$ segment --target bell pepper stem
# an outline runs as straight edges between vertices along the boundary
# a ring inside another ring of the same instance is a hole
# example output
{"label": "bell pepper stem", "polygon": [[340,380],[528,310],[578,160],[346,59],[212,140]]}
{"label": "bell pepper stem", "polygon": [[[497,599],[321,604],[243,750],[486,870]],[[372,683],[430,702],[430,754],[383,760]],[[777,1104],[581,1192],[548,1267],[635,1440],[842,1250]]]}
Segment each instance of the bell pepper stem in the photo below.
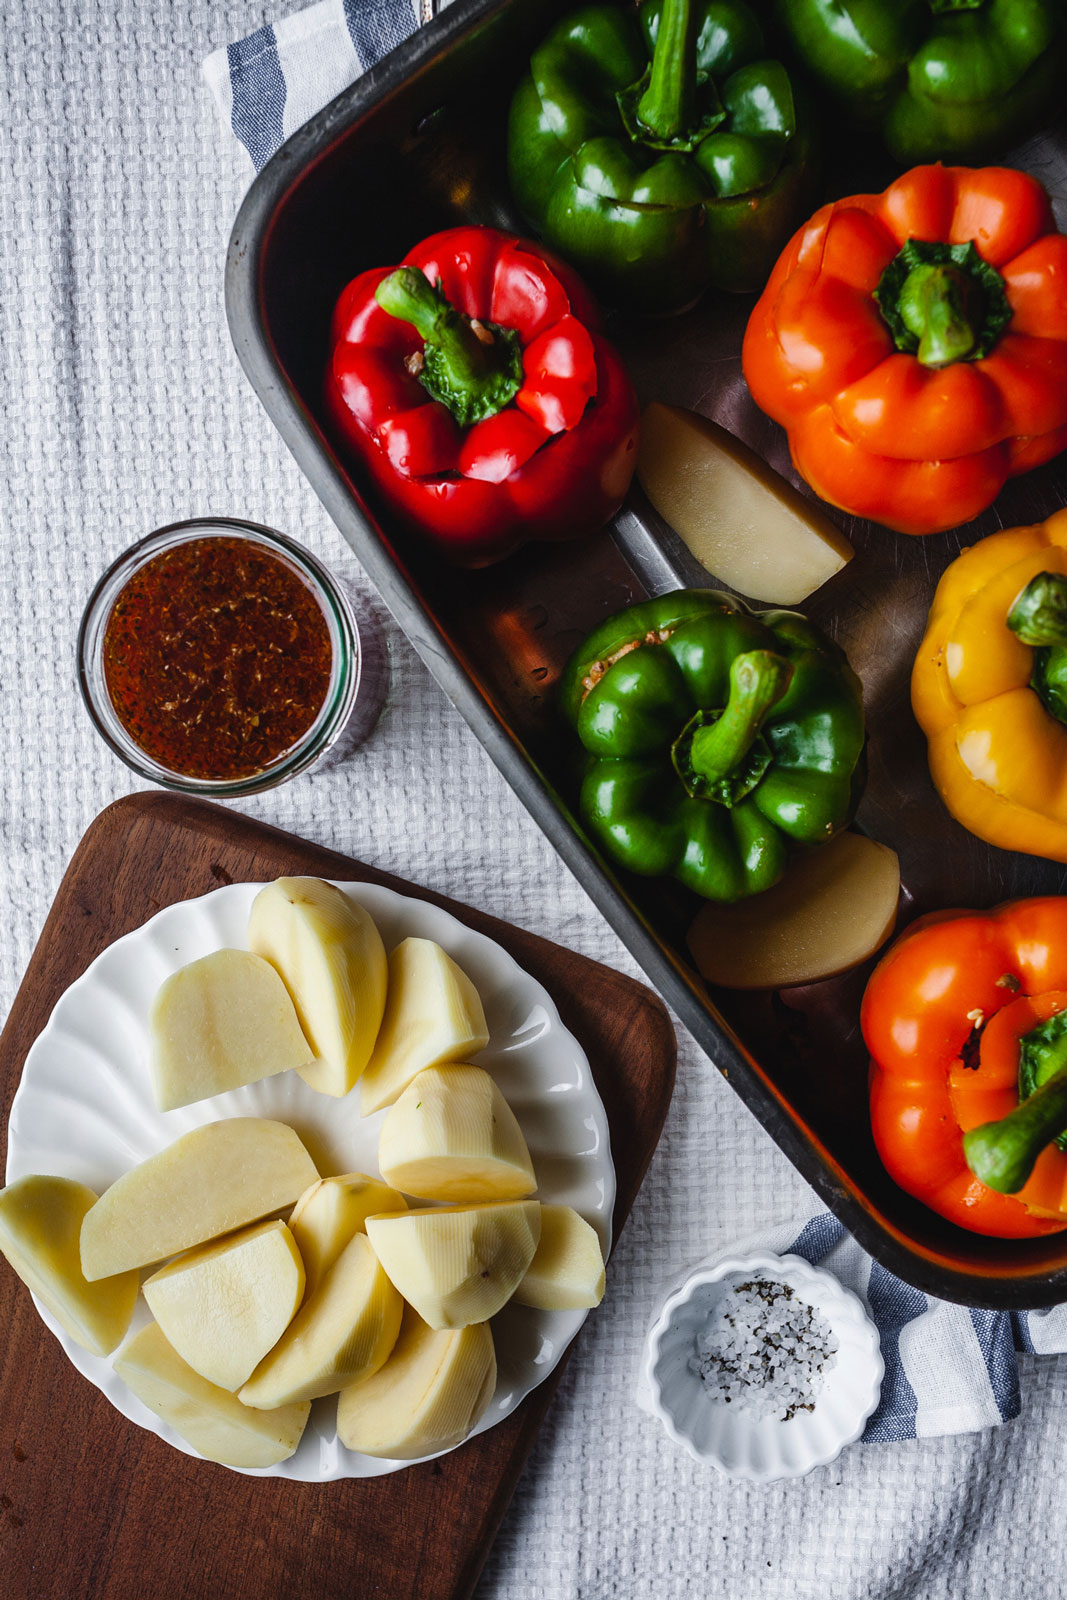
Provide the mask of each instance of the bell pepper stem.
{"label": "bell pepper stem", "polygon": [[728,776],[741,764],[758,736],[761,724],[768,711],[785,696],[793,675],[793,665],[786,658],[765,649],[739,654],[731,663],[729,700],[721,716],[714,722],[698,729],[693,736],[689,759],[693,769],[706,779],[714,780]]}
{"label": "bell pepper stem", "polygon": [[1040,1153],[1067,1128],[1067,1067],[1066,1063],[1013,1111],[1000,1120],[982,1124],[963,1135],[963,1148],[968,1167],[988,1187],[1000,1193],[1015,1194],[1027,1183]]}
{"label": "bell pepper stem", "polygon": [[418,378],[434,399],[446,404],[462,428],[495,414],[509,404],[521,386],[523,375],[520,344],[513,330],[491,327],[468,318],[451,305],[439,286],[432,285],[420,269],[402,266],[381,281],[374,294],[379,305],[390,315],[413,326],[424,340],[423,364]]}
{"label": "bell pepper stem", "polygon": [[958,244],[909,238],[884,270],[873,294],[898,350],[915,356],[921,364],[937,369],[962,360],[976,360],[990,354],[1014,314],[1000,272],[980,255],[973,240]]}
{"label": "bell pepper stem", "polygon": [[1067,575],[1043,572],[1032,578],[1015,600],[1007,615],[1007,627],[1026,645],[1037,648],[1059,646],[1067,646]]}
{"label": "bell pepper stem", "polygon": [[691,0],[664,0],[654,50],[649,84],[639,102],[637,114],[641,123],[660,140],[669,140],[684,135],[692,126],[695,116],[696,82],[695,42],[692,31]]}
{"label": "bell pepper stem", "polygon": [[919,339],[917,358],[921,364],[931,367],[941,367],[966,358],[976,346],[976,335],[968,305],[973,297],[969,277],[950,263],[923,263],[913,268],[906,278],[900,294],[900,313],[905,324]]}

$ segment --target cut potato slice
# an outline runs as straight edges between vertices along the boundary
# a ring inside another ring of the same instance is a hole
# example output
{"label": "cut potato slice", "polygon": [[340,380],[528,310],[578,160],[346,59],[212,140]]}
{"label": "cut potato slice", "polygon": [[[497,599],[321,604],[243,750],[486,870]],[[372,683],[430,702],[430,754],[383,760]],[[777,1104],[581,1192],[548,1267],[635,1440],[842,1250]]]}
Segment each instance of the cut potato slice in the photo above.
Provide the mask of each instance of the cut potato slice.
{"label": "cut potato slice", "polygon": [[253,903],[248,926],[249,947],[278,970],[293,999],[301,1026],[316,1058],[298,1071],[312,1089],[339,1097],[350,1091],[371,1058],[386,1001],[387,965],[384,946],[369,913],[330,884],[315,878],[282,878],[262,889]]}
{"label": "cut potato slice", "polygon": [[344,1389],[338,1399],[337,1434],[344,1447],[375,1457],[409,1461],[460,1445],[485,1413],[496,1387],[496,1365],[493,1338],[487,1322],[453,1330],[433,1330],[408,1305],[397,1343],[387,1362],[376,1374]]}
{"label": "cut potato slice", "polygon": [[165,1111],[260,1080],[286,1070],[308,1066],[313,1058],[285,985],[270,963],[247,951],[223,948],[187,965],[164,982],[156,996],[149,1016],[151,1076],[158,1108]]}
{"label": "cut potato slice", "polygon": [[225,1390],[237,1391],[281,1336],[299,1307],[304,1292],[305,1270],[295,1241],[285,1223],[272,1220],[197,1249],[168,1264],[143,1284],[146,1301],[167,1341],[198,1374]]}
{"label": "cut potato slice", "polygon": [[78,1345],[102,1358],[115,1349],[125,1335],[131,1319],[139,1285],[138,1274],[132,1270],[96,1283],[87,1281],[81,1267],[80,1240],[83,1218],[98,1200],[94,1192],[86,1186],[63,1177],[28,1175],[0,1191],[0,1250],[21,1280],[41,1301]]}
{"label": "cut potato slice", "polygon": [[541,1232],[538,1246],[528,1271],[515,1291],[514,1298],[518,1303],[540,1309],[559,1310],[590,1308],[599,1305],[605,1290],[605,1271],[600,1241],[596,1231],[571,1206],[547,1204],[541,1206]]}
{"label": "cut potato slice", "polygon": [[511,1296],[532,1261],[540,1233],[540,1206],[531,1200],[463,1207],[457,1206],[413,1210],[404,1215],[367,1218],[367,1234],[391,1282],[431,1328],[460,1328],[493,1317]]}
{"label": "cut potato slice", "polygon": [[753,600],[785,605],[797,604],[837,573],[851,559],[854,550],[825,514],[770,468],[759,456],[725,430],[697,413],[652,401],[643,411],[637,476],[650,502],[711,574]]}
{"label": "cut potato slice", "polygon": [[428,1069],[417,1075],[386,1115],[379,1136],[379,1166],[384,1178],[395,1188],[424,1199],[458,1202],[521,1199],[535,1191],[537,1184],[526,1142],[517,1120],[495,1082],[483,1069],[467,1065],[449,1065]]}
{"label": "cut potato slice", "polygon": [[365,1174],[351,1173],[317,1180],[300,1198],[289,1219],[289,1226],[303,1260],[306,1276],[305,1296],[310,1299],[325,1275],[354,1235],[365,1231],[366,1218],[370,1214],[400,1212],[407,1210],[405,1199],[386,1184]]}
{"label": "cut potato slice", "polygon": [[793,861],[783,879],[770,890],[732,905],[705,904],[689,929],[688,944],[698,971],[711,983],[737,989],[783,987],[813,982],[850,969],[876,952],[893,931],[900,890],[899,861],[894,851],[862,835],[846,832]]}
{"label": "cut potato slice", "polygon": [[270,1408],[334,1393],[349,1383],[370,1375],[384,1364],[397,1339],[403,1311],[402,1300],[381,1267],[366,1235],[358,1234],[351,1239],[325,1277],[317,1293],[306,1302],[273,1350],[267,1355],[238,1395],[247,1406]]}
{"label": "cut potato slice", "polygon": [[81,1232],[81,1262],[86,1279],[94,1280],[155,1263],[293,1204],[318,1174],[296,1132],[280,1122],[255,1118],[234,1118],[198,1126],[118,1179],[86,1213]]}
{"label": "cut potato slice", "polygon": [[290,1457],[298,1446],[310,1412],[309,1403],[298,1403],[267,1412],[246,1407],[230,1392],[212,1384],[197,1373],[173,1350],[157,1325],[151,1322],[127,1343],[116,1358],[114,1368],[133,1393],[205,1458],[232,1467],[270,1467]]}
{"label": "cut potato slice", "polygon": [[373,1055],[360,1081],[361,1112],[366,1116],[392,1104],[421,1070],[447,1063],[465,1061],[485,1047],[489,1037],[481,1001],[472,982],[440,946],[428,939],[409,937],[396,946],[389,957],[389,983],[385,1012]]}

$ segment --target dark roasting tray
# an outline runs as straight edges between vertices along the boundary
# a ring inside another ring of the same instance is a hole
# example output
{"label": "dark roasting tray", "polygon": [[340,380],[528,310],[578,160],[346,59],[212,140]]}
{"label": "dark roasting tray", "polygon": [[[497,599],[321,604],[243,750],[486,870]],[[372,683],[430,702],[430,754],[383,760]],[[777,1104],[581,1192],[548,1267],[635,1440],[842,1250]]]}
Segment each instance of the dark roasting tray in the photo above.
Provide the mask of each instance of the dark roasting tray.
{"label": "dark roasting tray", "polygon": [[[682,891],[617,873],[589,840],[570,806],[575,794],[553,705],[553,685],[567,656],[590,627],[631,601],[684,584],[714,584],[651,512],[636,489],[613,529],[581,544],[532,548],[476,574],[450,569],[379,515],[358,470],[330,443],[320,402],[330,311],[343,284],[365,267],[397,261],[419,239],[439,227],[472,221],[523,230],[504,177],[504,120],[509,96],[530,50],[568,0],[462,0],[346,91],[288,141],[253,184],[234,226],[227,264],[227,310],[239,357],[271,418],[416,649],[582,884],[721,1072],[829,1206],[883,1265],[928,1292],[978,1306],[1027,1307],[1067,1301],[1067,1233],[1020,1244],[964,1233],[902,1193],[885,1174],[872,1143],[867,1113],[867,1062],[858,1027],[859,1001],[870,967],[802,989],[751,994],[708,989],[689,964],[684,935],[697,905]],[[953,822],[934,794],[909,699],[910,668],[938,576],[962,547],[998,527],[1039,521],[1067,501],[1067,458],[1010,483],[989,513],[960,532],[916,540],[835,513],[857,557],[802,608],[842,644],[864,683],[870,734],[868,787],[857,822],[899,853],[905,890],[901,919],[946,906],[987,906],[1013,897],[1064,891],[1066,874],[1057,864],[991,849]],[[752,299],[710,296],[692,311],[669,321],[617,321],[612,328],[642,396],[694,407],[728,427],[794,481],[783,432],[758,411],[742,383],[739,346]],[[881,188],[894,174],[869,151],[835,153],[827,194]],[[1057,195],[1067,171],[1067,140],[1059,133],[1015,152]]]}

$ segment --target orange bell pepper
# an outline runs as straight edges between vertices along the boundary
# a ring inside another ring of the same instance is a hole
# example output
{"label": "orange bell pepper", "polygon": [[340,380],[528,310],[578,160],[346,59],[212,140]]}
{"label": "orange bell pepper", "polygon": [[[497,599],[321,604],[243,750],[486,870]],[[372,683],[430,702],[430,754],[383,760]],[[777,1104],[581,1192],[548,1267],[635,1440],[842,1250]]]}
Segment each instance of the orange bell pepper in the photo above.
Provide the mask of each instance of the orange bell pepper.
{"label": "orange bell pepper", "polygon": [[1067,707],[1057,695],[1054,673],[1067,660],[1067,511],[1060,511],[1043,523],[994,533],[960,555],[941,576],[912,671],[911,694],[914,713],[928,740],[929,766],[935,786],[950,813],[976,836],[1002,848],[1067,862]]}
{"label": "orange bell pepper", "polygon": [[786,247],[749,321],[743,347],[744,374],[759,406],[787,429],[794,465],[820,496],[840,508],[910,534],[927,534],[967,522],[987,508],[1009,477],[1047,461],[1067,445],[1067,237],[1056,231],[1047,193],[1035,179],[1011,168],[946,168],[938,165],[912,168],[881,194],[854,195],[823,207]]}
{"label": "orange bell pepper", "polygon": [[1018,1104],[1020,1051],[1034,1027],[1067,1006],[1067,896],[1015,901],[990,912],[951,910],[919,919],[891,946],[870,977],[861,1008],[861,1028],[871,1056],[870,1106],[874,1139],[884,1165],[895,1182],[939,1214],[969,1231],[997,1237],[1024,1238],[1067,1229],[1067,1153],[1054,1144],[1043,1150],[1028,1181],[1016,1195],[998,1193],[984,1184],[968,1168],[963,1145],[963,1133],[1003,1116]]}

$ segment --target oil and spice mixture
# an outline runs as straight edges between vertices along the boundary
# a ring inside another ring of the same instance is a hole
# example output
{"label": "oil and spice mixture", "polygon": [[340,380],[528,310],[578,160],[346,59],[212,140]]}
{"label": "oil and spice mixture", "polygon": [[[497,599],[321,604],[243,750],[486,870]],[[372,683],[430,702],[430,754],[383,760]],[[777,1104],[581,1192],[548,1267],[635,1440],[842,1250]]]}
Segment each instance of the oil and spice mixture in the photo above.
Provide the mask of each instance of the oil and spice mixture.
{"label": "oil and spice mixture", "polygon": [[334,654],[327,620],[315,595],[293,567],[261,545],[248,539],[211,537],[186,541],[152,558],[132,574],[113,604],[104,633],[103,666],[107,691],[119,721],[147,756],[173,773],[200,780],[237,780],[260,773],[299,742],[316,720],[329,692]]}

